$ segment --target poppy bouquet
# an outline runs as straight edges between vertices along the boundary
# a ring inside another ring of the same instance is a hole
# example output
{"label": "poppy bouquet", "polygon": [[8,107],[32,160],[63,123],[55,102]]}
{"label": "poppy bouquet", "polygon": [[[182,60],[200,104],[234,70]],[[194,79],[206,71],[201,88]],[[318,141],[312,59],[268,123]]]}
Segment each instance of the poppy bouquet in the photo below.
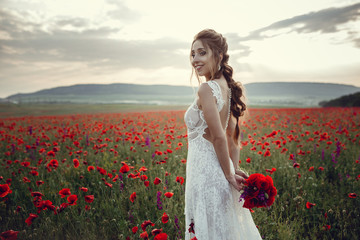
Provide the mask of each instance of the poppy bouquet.
{"label": "poppy bouquet", "polygon": [[246,180],[245,187],[242,192],[239,201],[240,203],[244,199],[245,201],[242,207],[250,209],[256,207],[258,208],[265,207],[269,208],[273,203],[277,194],[277,189],[274,187],[272,178],[269,176],[265,176],[262,174],[256,173],[250,175]]}

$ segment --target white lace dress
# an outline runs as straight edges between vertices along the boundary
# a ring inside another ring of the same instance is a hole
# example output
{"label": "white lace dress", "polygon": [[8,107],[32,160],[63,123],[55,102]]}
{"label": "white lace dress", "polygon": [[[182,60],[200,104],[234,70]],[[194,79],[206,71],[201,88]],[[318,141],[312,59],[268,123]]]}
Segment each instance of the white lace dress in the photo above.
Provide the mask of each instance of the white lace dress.
{"label": "white lace dress", "polygon": [[[185,205],[185,240],[191,239],[196,236],[196,240],[243,240],[250,239],[252,240],[261,239],[259,232],[255,225],[249,210],[241,206],[243,202],[238,202],[240,195],[238,191],[229,184],[224,175],[212,143],[205,139],[203,136],[207,127],[202,110],[198,108],[196,98],[185,113],[184,119],[187,126],[188,136],[188,150],[186,172]],[[216,100],[218,112],[226,111],[227,117],[224,132],[226,129],[230,114],[230,99],[231,93],[230,88],[226,103],[222,96],[222,91],[219,85],[216,81],[208,81],[204,83],[209,85]],[[189,232],[189,228],[192,223],[195,234]],[[230,163],[232,172],[235,168]],[[223,109],[226,104],[227,109]]]}

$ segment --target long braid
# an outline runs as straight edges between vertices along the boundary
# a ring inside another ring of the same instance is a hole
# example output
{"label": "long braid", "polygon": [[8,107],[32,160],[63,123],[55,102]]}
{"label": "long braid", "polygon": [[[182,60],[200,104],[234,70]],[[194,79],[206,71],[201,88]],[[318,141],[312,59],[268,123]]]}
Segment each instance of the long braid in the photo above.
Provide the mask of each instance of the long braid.
{"label": "long braid", "polygon": [[246,110],[246,104],[242,101],[241,97],[243,96],[243,91],[242,86],[240,82],[236,82],[232,77],[233,73],[233,71],[232,67],[225,62],[223,65],[222,70],[223,70],[223,74],[227,82],[229,89],[230,87],[232,92],[231,99],[231,113],[236,119],[236,123],[235,132],[233,136],[234,141],[237,143],[239,138],[240,131],[239,124],[239,118],[244,115],[244,113]]}

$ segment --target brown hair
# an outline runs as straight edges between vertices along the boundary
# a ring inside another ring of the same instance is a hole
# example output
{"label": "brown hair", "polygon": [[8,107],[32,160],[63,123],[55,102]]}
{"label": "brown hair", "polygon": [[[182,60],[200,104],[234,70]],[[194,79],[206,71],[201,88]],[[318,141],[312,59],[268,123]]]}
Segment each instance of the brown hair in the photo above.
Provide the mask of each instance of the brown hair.
{"label": "brown hair", "polygon": [[[231,88],[231,114],[235,117],[237,122],[236,125],[235,132],[233,136],[235,143],[238,143],[239,136],[240,132],[239,125],[239,118],[244,115],[244,113],[246,110],[246,105],[242,98],[244,98],[243,88],[241,82],[236,82],[233,78],[233,69],[228,63],[229,59],[228,50],[228,45],[225,38],[219,33],[211,29],[205,29],[197,34],[194,38],[192,45],[193,45],[195,41],[200,40],[205,47],[211,50],[213,55],[214,65],[210,70],[211,79],[216,79],[221,77],[221,74],[223,74],[227,82],[228,87]],[[199,75],[195,72],[197,78],[200,84]],[[217,67],[214,66],[220,66],[220,69]],[[221,58],[221,53],[223,57]]]}

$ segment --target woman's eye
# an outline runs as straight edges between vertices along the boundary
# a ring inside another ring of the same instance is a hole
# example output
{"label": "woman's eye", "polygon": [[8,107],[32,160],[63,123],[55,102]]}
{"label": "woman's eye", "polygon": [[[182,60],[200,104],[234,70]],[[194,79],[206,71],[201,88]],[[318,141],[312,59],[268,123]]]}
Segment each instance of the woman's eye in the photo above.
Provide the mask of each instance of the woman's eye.
{"label": "woman's eye", "polygon": [[201,54],[199,55],[203,56],[207,53],[204,51],[203,51],[199,53]]}

